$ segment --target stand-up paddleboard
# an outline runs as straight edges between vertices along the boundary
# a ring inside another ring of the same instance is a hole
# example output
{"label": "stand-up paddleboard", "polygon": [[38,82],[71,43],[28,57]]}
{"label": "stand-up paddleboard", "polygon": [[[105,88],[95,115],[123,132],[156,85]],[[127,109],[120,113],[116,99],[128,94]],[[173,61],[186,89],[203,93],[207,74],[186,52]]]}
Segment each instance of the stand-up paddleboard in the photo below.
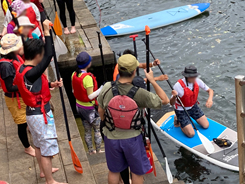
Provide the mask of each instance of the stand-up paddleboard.
{"label": "stand-up paddleboard", "polygon": [[118,36],[122,35],[131,34],[144,31],[145,30],[145,26],[147,25],[152,29],[153,29],[165,26],[183,21],[194,17],[204,12],[210,5],[210,3],[200,3],[198,4],[193,4],[179,7],[162,11],[146,15],[131,19],[101,28],[101,32],[102,32],[104,36],[108,37],[113,36]]}
{"label": "stand-up paddleboard", "polygon": [[[199,156],[204,159],[205,159],[214,164],[227,169],[235,171],[239,171],[238,158],[237,132],[234,131],[208,118],[209,124],[210,124],[208,129],[203,129],[198,123],[194,122],[201,133],[210,140],[213,144],[215,148],[215,152],[209,155],[206,150],[202,144],[197,134],[193,138],[189,138],[182,132],[180,127],[174,127],[174,118],[175,114],[173,110],[172,112],[167,113],[161,117],[157,122],[155,118],[156,123],[152,123],[154,127],[158,128],[163,134],[173,141],[182,146],[191,152]],[[232,145],[226,148],[222,148],[213,142],[213,138],[218,138],[227,139],[231,141]]]}

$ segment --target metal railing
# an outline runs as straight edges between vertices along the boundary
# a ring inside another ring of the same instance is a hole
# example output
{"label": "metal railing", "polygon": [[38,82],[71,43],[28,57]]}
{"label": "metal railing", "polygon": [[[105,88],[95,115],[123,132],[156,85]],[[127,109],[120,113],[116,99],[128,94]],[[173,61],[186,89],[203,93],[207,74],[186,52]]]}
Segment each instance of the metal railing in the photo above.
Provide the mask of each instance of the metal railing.
{"label": "metal railing", "polygon": [[235,77],[235,81],[236,99],[236,107],[237,127],[238,145],[239,163],[239,176],[240,184],[245,184],[245,110],[245,77],[241,75],[239,75]]}

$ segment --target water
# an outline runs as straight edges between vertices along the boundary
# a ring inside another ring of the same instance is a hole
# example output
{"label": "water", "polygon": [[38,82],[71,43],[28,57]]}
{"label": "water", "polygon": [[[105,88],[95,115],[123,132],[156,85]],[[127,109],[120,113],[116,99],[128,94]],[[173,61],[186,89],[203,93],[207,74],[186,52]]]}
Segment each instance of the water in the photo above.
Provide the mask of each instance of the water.
{"label": "water", "polygon": [[[207,12],[195,18],[183,22],[159,29],[153,30],[150,35],[150,48],[154,52],[155,56],[161,60],[161,66],[168,75],[172,82],[176,82],[181,76],[181,72],[186,65],[191,64],[195,64],[201,74],[201,79],[210,87],[215,91],[214,104],[210,110],[205,107],[205,102],[208,96],[205,92],[201,92],[199,97],[200,105],[207,116],[235,130],[236,130],[235,104],[234,76],[244,74],[245,68],[242,61],[244,57],[244,17],[245,3],[241,0],[216,0],[211,2],[211,5]],[[238,173],[226,170],[212,164],[188,152],[160,134],[158,134],[161,138],[161,142],[166,152],[173,175],[177,178],[190,183],[235,184],[239,183],[238,177]],[[206,2],[202,0],[153,0],[149,1],[143,0],[125,0],[121,1],[103,0],[98,0],[102,10],[102,18],[101,27],[115,23],[120,21],[158,11],[189,4]],[[107,39],[112,49],[116,52],[122,52],[125,48],[133,49],[132,40],[125,36]],[[145,48],[144,43],[140,40],[144,37],[144,33],[140,33],[137,43],[139,60],[141,62],[145,62]],[[99,22],[99,12],[94,0],[85,1],[92,12],[97,22]],[[153,143],[154,150],[163,165],[165,165],[157,145]],[[161,87],[170,95],[171,92],[166,82],[160,82]],[[159,69],[155,68],[154,75],[160,75]],[[143,70],[140,74],[143,75]]]}

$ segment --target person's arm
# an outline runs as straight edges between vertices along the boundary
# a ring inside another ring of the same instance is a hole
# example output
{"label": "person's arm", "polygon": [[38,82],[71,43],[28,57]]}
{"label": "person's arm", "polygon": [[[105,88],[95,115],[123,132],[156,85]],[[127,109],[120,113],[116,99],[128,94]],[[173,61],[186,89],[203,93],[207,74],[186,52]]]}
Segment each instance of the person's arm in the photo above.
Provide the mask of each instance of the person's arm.
{"label": "person's arm", "polygon": [[[156,59],[156,60],[148,65],[151,67],[156,66],[160,64],[160,60],[158,59]],[[139,63],[139,68],[141,68],[146,69],[146,63]]]}
{"label": "person's arm", "polygon": [[154,88],[156,92],[156,93],[160,98],[162,100],[162,104],[165,105],[169,103],[169,99],[166,94],[162,89],[156,82],[154,79],[154,76],[152,71],[151,68],[149,73],[148,74],[145,69],[145,73],[146,77],[147,78]]}
{"label": "person's arm", "polygon": [[211,108],[213,104],[213,91],[210,87],[207,91],[209,93],[209,97],[206,103],[206,107],[208,108]]}
{"label": "person's arm", "polygon": [[34,83],[44,72],[48,66],[52,58],[53,54],[52,40],[50,36],[49,29],[49,25],[50,21],[46,20],[45,20],[43,24],[44,26],[44,33],[46,42],[45,45],[45,52],[44,56],[42,60],[38,65],[34,67],[25,74],[26,79],[32,83]]}
{"label": "person's arm", "polygon": [[105,117],[104,113],[105,115],[105,110],[99,106],[98,107],[98,112],[100,117],[103,122],[105,118]]}
{"label": "person's arm", "polygon": [[173,105],[171,106],[175,105],[177,98],[178,92],[175,90],[172,91],[172,96],[170,100],[170,105]]}
{"label": "person's arm", "polygon": [[5,79],[4,80],[5,85],[8,92],[17,92],[18,90],[18,89],[17,85],[13,85],[13,83],[14,77],[10,76]]}

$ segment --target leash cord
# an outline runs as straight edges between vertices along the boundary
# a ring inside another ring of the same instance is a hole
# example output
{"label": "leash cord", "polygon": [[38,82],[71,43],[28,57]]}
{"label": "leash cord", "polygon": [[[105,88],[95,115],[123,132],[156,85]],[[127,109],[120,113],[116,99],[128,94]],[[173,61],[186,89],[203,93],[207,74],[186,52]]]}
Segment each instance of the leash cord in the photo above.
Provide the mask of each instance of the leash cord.
{"label": "leash cord", "polygon": [[100,17],[99,20],[99,27],[100,29],[101,22],[102,14],[100,6],[98,2],[98,0],[96,0],[96,3],[100,13],[99,16]]}

